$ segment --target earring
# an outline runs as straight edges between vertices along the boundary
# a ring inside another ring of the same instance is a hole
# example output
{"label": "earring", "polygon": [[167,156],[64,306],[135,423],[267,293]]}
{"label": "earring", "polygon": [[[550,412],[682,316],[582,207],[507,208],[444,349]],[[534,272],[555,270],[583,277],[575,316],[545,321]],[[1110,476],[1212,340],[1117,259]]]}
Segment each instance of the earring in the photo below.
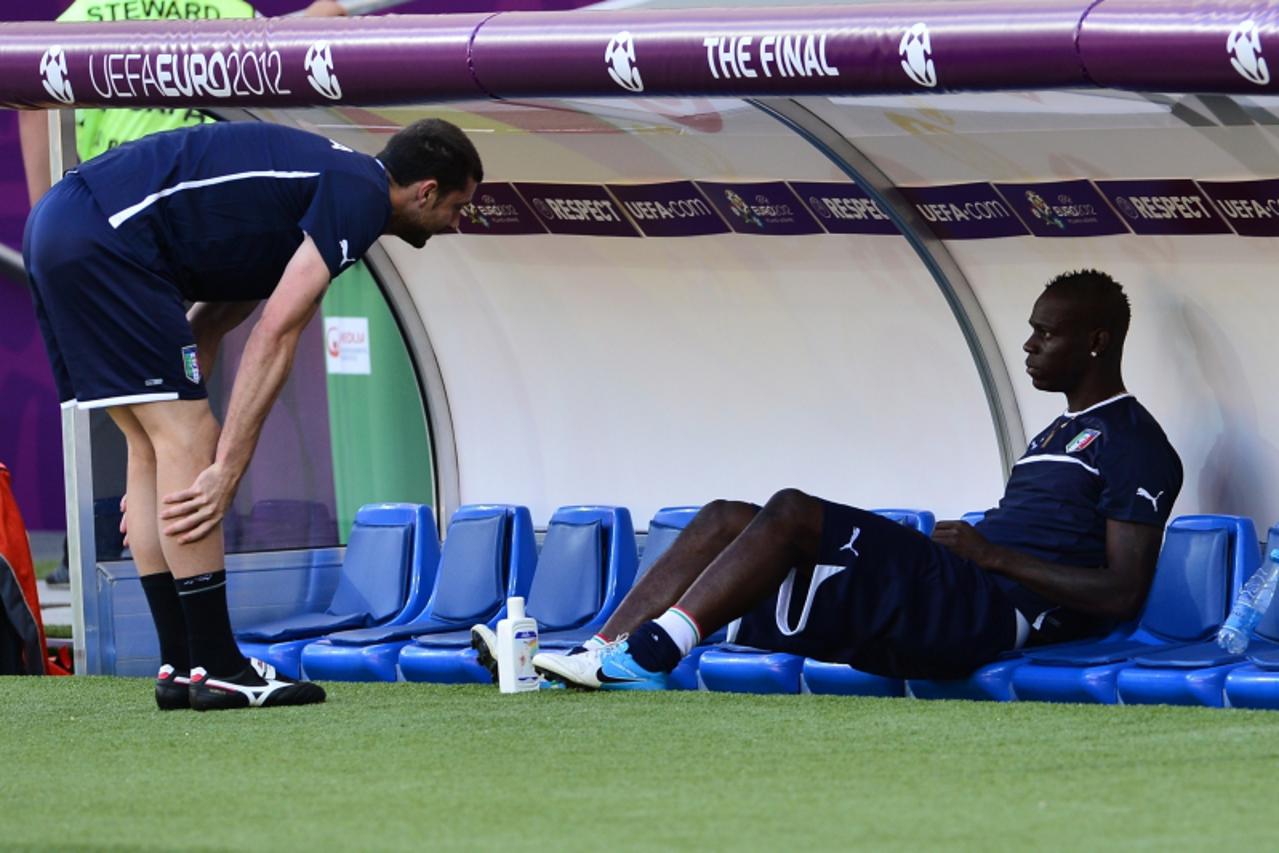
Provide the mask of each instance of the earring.
{"label": "earring", "polygon": [[1098,352],[1094,351],[1090,352],[1090,354],[1091,358],[1095,358],[1098,356]]}

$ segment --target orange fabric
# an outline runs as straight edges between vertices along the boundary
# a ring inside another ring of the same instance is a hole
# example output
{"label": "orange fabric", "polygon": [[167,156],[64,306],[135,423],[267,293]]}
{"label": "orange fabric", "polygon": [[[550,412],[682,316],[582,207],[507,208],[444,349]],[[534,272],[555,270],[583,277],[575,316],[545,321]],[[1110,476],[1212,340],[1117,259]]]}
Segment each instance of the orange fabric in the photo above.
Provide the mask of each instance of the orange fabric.
{"label": "orange fabric", "polygon": [[[34,568],[26,529],[10,486],[10,473],[4,465],[0,462],[0,550],[15,572],[24,596],[39,632],[41,649],[47,649],[38,596]],[[41,662],[44,670],[48,672],[48,659]]]}

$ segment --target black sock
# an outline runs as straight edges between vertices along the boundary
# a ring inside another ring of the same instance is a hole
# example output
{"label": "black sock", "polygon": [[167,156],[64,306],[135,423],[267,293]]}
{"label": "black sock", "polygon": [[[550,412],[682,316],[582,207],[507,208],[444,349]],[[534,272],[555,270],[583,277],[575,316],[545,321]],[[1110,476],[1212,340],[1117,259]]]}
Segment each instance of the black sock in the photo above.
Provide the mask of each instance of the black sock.
{"label": "black sock", "polygon": [[249,664],[237,646],[231,627],[226,597],[226,571],[220,570],[189,578],[176,580],[175,585],[184,611],[188,635],[191,666],[204,668],[213,676],[222,677],[235,676]]}
{"label": "black sock", "polygon": [[683,656],[678,646],[665,631],[654,621],[649,621],[637,628],[627,640],[627,650],[638,665],[652,672],[670,672],[678,665]]}
{"label": "black sock", "polygon": [[161,663],[184,673],[190,669],[187,632],[182,606],[171,575],[167,572],[140,576],[141,584],[149,606],[159,639]]}

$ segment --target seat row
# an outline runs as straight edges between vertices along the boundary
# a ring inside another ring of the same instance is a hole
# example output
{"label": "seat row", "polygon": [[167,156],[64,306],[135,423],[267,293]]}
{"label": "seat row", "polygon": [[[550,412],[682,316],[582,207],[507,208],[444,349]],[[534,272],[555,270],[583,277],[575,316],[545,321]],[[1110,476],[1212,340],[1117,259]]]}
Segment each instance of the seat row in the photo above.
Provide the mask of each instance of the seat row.
{"label": "seat row", "polygon": [[[244,652],[272,663],[284,674],[329,680],[417,680],[450,683],[487,682],[489,677],[470,648],[470,626],[480,622],[494,626],[504,615],[508,596],[524,596],[528,614],[537,619],[546,644],[576,644],[597,632],[631,586],[640,567],[630,512],[620,507],[576,506],[562,508],[552,516],[539,552],[529,510],[513,505],[467,505],[451,518],[442,549],[436,538],[431,508],[407,503],[364,506],[357,514],[336,588],[326,608],[238,630],[236,635]],[[662,529],[670,529],[669,543],[696,510],[689,508],[660,512],[649,537],[650,544],[662,542]]]}
{"label": "seat row", "polygon": [[[470,647],[470,625],[481,622],[494,626],[504,615],[507,596],[524,596],[528,613],[538,621],[543,649],[568,649],[598,632],[632,585],[670,545],[695,514],[697,507],[667,507],[651,519],[641,559],[628,510],[618,506],[569,506],[554,512],[539,551],[529,510],[516,505],[466,505],[453,514],[441,548],[431,508],[409,503],[364,506],[357,514],[336,588],[324,607],[236,632],[244,652],[272,662],[282,673],[322,680],[403,680],[448,683],[489,682]],[[977,699],[1190,704],[1279,708],[1279,607],[1263,619],[1246,656],[1228,655],[1212,641],[1241,587],[1262,560],[1252,520],[1222,515],[1180,516],[1169,525],[1148,599],[1140,618],[1099,640],[1029,649],[1010,654],[960,681],[899,680],[859,672],[852,667],[726,644],[723,630],[693,651],[672,675],[672,686],[680,689]],[[928,535],[935,517],[928,511],[889,509],[879,512]],[[1279,546],[1279,525],[1275,525],[1266,551]]]}

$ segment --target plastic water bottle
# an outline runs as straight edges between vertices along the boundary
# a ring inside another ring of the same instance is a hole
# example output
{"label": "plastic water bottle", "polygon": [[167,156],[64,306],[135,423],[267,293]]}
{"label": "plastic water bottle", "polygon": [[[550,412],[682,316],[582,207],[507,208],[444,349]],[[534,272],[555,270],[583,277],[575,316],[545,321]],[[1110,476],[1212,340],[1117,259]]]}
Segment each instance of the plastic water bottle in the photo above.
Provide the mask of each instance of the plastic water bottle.
{"label": "plastic water bottle", "polygon": [[1270,552],[1269,558],[1251,577],[1240,592],[1229,616],[1218,632],[1217,644],[1231,654],[1242,654],[1248,646],[1251,633],[1270,606],[1279,578],[1279,548]]}

